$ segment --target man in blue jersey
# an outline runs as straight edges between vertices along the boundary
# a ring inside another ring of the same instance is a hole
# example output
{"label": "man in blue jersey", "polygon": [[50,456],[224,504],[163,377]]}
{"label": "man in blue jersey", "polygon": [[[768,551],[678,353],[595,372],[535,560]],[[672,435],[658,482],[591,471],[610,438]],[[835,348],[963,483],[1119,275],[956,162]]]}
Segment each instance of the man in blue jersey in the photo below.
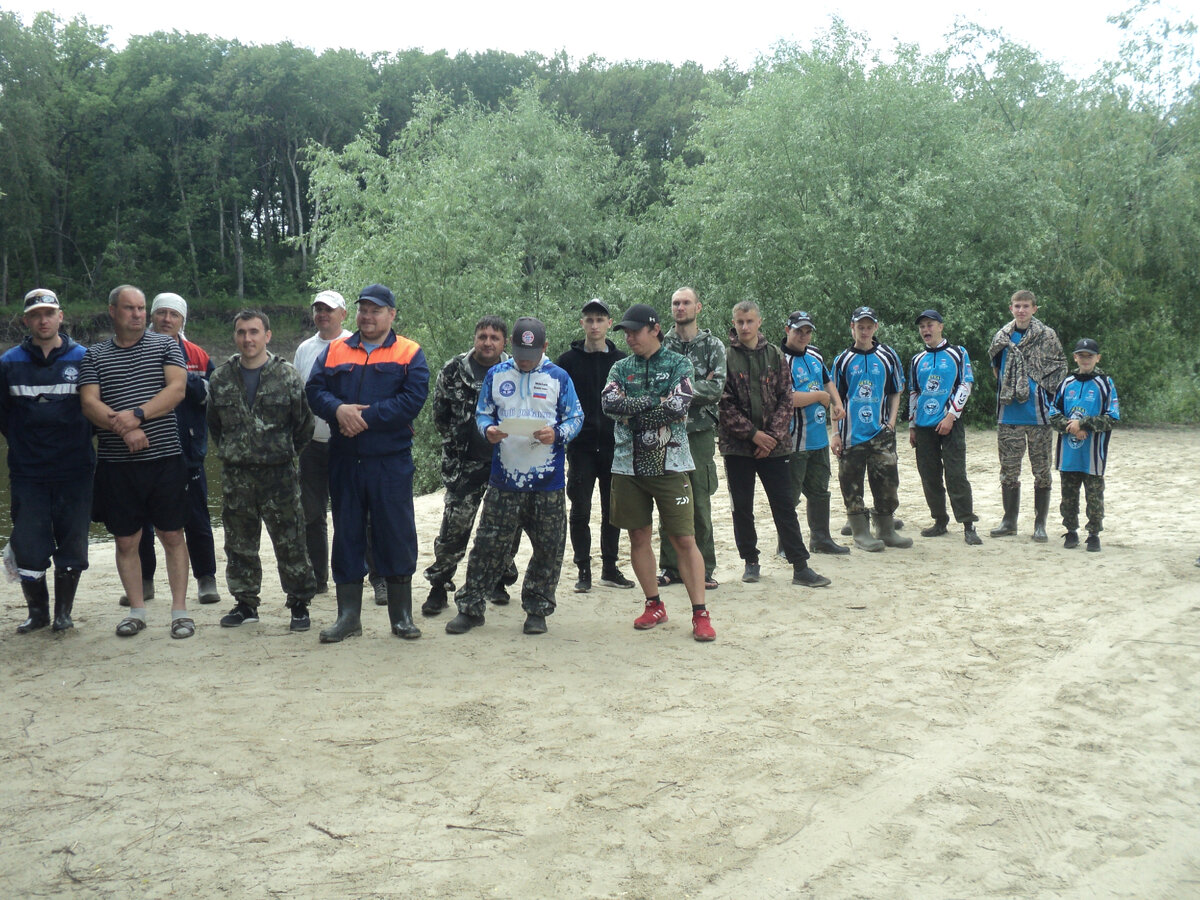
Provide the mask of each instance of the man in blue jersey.
{"label": "man in blue jersey", "polygon": [[996,333],[989,348],[989,355],[998,386],[998,448],[1000,461],[1003,510],[1002,523],[990,531],[992,538],[1016,534],[1020,499],[1021,458],[1027,451],[1034,478],[1035,502],[1035,522],[1032,540],[1046,542],[1045,524],[1051,495],[1051,432],[1048,414],[1049,404],[1066,374],[1066,361],[1057,333],[1035,317],[1038,308],[1034,294],[1026,289],[1013,294],[1009,305],[1013,319]]}
{"label": "man in blue jersey", "polygon": [[804,311],[795,311],[787,319],[783,352],[792,377],[792,419],[789,427],[792,451],[788,459],[789,463],[793,506],[804,496],[812,551],[831,554],[848,554],[850,549],[833,541],[830,532],[830,498],[829,484],[831,475],[827,421],[841,421],[845,412],[820,351],[810,343],[816,327],[811,315]]}
{"label": "man in blue jersey", "polygon": [[948,522],[946,498],[948,492],[955,520],[964,526],[964,541],[969,545],[983,544],[973,525],[979,518],[974,514],[972,491],[966,472],[966,439],[961,417],[973,385],[973,373],[968,353],[964,347],[950,344],[943,339],[944,319],[937,310],[927,309],[917,317],[916,324],[925,348],[911,359],[909,374],[909,442],[916,452],[916,460],[926,500],[933,518],[933,525],[921,531],[923,537],[946,535]]}
{"label": "man in blue jersey", "polygon": [[492,469],[463,587],[454,595],[459,613],[445,625],[448,634],[463,634],[484,623],[486,603],[510,564],[512,534],[520,527],[531,541],[532,554],[522,587],[522,606],[526,614],[523,630],[528,636],[547,633],[546,619],[556,608],[555,596],[566,542],[565,447],[582,428],[583,412],[569,375],[545,356],[547,341],[543,322],[526,316],[515,321],[512,334],[512,358],[493,366],[484,378],[476,409],[477,430],[493,445]]}
{"label": "man in blue jersey", "polygon": [[1100,351],[1096,341],[1084,337],[1076,344],[1073,355],[1078,370],[1064,380],[1056,393],[1050,409],[1050,424],[1059,433],[1056,450],[1056,466],[1059,470],[1061,496],[1060,511],[1065,529],[1064,547],[1071,550],[1078,546],[1079,495],[1081,486],[1086,490],[1087,537],[1086,550],[1098,553],[1101,549],[1099,534],[1103,529],[1104,505],[1104,476],[1112,428],[1120,418],[1117,392],[1113,380],[1099,369]]}
{"label": "man in blue jersey", "polygon": [[[898,462],[895,433],[900,397],[906,387],[903,367],[894,349],[875,340],[879,318],[871,307],[862,306],[853,311],[851,321],[852,345],[835,358],[832,369],[833,383],[847,412],[831,441],[831,449],[839,459],[839,480],[855,544],[866,551],[877,552],[887,547],[910,548],[913,540],[896,535],[894,516],[898,503]],[[876,536],[872,535],[864,502],[864,477],[870,484],[874,507],[871,517],[876,523]]]}
{"label": "man in blue jersey", "polygon": [[28,617],[16,630],[27,634],[51,624],[46,570],[55,563],[53,632],[73,628],[71,613],[79,578],[88,565],[88,530],[92,499],[92,474],[95,463],[91,423],[82,415],[77,384],[85,348],[61,331],[64,316],[56,295],[48,289],[36,289],[26,294],[23,320],[30,333],[23,342],[0,357],[0,430],[7,439],[12,522],[11,546],[28,610]]}

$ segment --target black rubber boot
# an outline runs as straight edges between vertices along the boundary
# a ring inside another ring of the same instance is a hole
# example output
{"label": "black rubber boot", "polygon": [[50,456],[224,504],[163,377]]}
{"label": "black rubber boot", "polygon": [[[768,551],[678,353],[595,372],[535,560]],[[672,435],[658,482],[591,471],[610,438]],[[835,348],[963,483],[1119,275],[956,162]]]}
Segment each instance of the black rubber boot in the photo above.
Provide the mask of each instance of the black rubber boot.
{"label": "black rubber boot", "polygon": [[854,542],[859,548],[870,552],[878,552],[884,550],[884,543],[873,536],[870,527],[868,513],[861,513],[848,516],[848,522],[852,530]]}
{"label": "black rubber boot", "polygon": [[448,597],[455,591],[455,586],[451,581],[443,584],[435,583],[431,585],[429,594],[421,609],[422,615],[429,617],[437,616],[448,607]]}
{"label": "black rubber boot", "polygon": [[29,614],[25,622],[17,626],[16,633],[23,634],[43,628],[50,624],[49,603],[49,595],[46,581],[44,577],[34,581],[29,581],[22,579],[21,583]]}
{"label": "black rubber boot", "polygon": [[1002,487],[1003,518],[999,526],[991,530],[990,536],[994,538],[1017,534],[1017,525],[1020,502],[1020,485]]}
{"label": "black rubber boot", "polygon": [[1050,503],[1052,487],[1035,487],[1035,520],[1032,538],[1035,542],[1046,543],[1048,539],[1045,528]]}
{"label": "black rubber boot", "polygon": [[363,591],[362,581],[356,583],[335,585],[338,614],[337,621],[329,628],[321,631],[319,635],[320,642],[325,643],[339,642],[348,637],[362,635],[361,614]]}
{"label": "black rubber boot", "polygon": [[807,503],[806,513],[810,534],[810,548],[812,552],[835,555],[849,554],[850,549],[843,545],[836,543],[830,535],[830,513],[828,507],[819,510],[811,503]]}
{"label": "black rubber boot", "polygon": [[387,605],[392,634],[405,639],[416,639],[421,637],[421,631],[414,623],[412,617],[412,603],[411,576],[392,576],[387,578]]}
{"label": "black rubber boot", "polygon": [[876,535],[886,547],[904,549],[911,548],[913,544],[913,539],[897,535],[895,529],[895,521],[893,516],[875,513],[873,517],[876,527]]}
{"label": "black rubber boot", "polygon": [[55,594],[54,617],[52,630],[56,632],[64,631],[74,627],[71,614],[81,571],[69,569],[55,570]]}

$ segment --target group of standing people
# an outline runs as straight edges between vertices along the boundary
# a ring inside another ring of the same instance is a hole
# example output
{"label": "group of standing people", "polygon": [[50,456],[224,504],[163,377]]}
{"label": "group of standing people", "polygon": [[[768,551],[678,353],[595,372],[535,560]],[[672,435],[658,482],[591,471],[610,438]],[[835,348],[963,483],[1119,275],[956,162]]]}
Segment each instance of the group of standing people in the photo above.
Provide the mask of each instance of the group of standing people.
{"label": "group of standing people", "polygon": [[[768,342],[754,301],[734,305],[728,346],[697,323],[703,306],[695,290],[684,287],[670,298],[671,328],[665,333],[654,306],[636,303],[616,322],[606,302],[592,298],[581,310],[583,337],[552,363],[544,324],[520,317],[510,335],[502,318],[484,315],[475,325],[472,348],[446,361],[434,385],[433,420],[441,439],[445,504],[421,612],[431,618],[456,603],[445,631],[459,635],[484,624],[487,604],[507,604],[522,532],[533,550],[521,589],[525,634],[546,633],[569,535],[580,594],[593,589],[591,523],[593,493],[601,491],[600,585],[633,589],[618,565],[620,530],[628,533],[630,563],[646,604],[633,626],[646,631],[668,620],[660,588],[682,583],[689,598],[695,640],[716,638],[704,594],[718,587],[710,503],[717,486],[716,448],[721,447],[744,583],[762,577],[753,499],[756,479],[765,489],[781,555],[792,565],[792,584],[816,588],[831,584],[809,565],[810,553],[849,554],[830,531],[831,451],[854,545],[870,552],[913,545],[899,533],[896,431],[902,396],[908,390],[909,437],[933,522],[921,535],[944,535],[952,512],[968,545],[978,545],[961,418],[975,382],[968,352],[943,338],[944,317],[930,308],[914,320],[924,347],[905,368],[895,350],[875,340],[880,316],[864,305],[850,316],[851,344],[828,364],[813,342],[817,322],[806,310],[790,314],[781,345]],[[293,631],[309,629],[311,600],[334,584],[338,617],[319,639],[333,643],[361,633],[364,577],[369,576],[397,638],[421,637],[411,612],[417,541],[413,503],[412,427],[430,388],[423,349],[394,330],[395,296],[378,283],[359,292],[354,333],[345,328],[347,300],[335,290],[318,293],[311,306],[317,333],[298,347],[293,366],[271,352],[267,314],[245,309],[233,321],[237,353],[218,367],[184,336],[187,301],[171,292],[154,297],[149,331],[143,291],[122,284],[108,298],[114,337],[86,349],[62,332],[63,311],[54,292],[39,288],[25,297],[26,340],[0,358],[0,426],[8,439],[14,527],[11,547],[30,615],[17,631],[69,630],[76,587],[86,567],[88,519],[102,521],[116,541],[116,564],[129,610],[116,634],[131,637],[146,628],[146,600],[153,596],[154,534],[163,547],[172,599],[171,637],[190,638],[196,627],[185,605],[189,560],[202,604],[220,601],[203,463],[209,440],[222,462],[227,587],[236,603],[220,624],[231,628],[259,621],[260,533],[264,524],[273,543]],[[1019,290],[1009,304],[1014,319],[998,331],[987,352],[997,380],[1003,518],[992,537],[1016,534],[1022,457],[1027,453],[1034,476],[1034,541],[1044,541],[1051,486],[1051,430],[1056,431],[1065,547],[1078,546],[1079,492],[1086,492],[1087,550],[1099,551],[1108,438],[1120,414],[1115,385],[1100,369],[1097,342],[1080,339],[1071,376],[1057,334],[1039,320],[1033,293]],[[810,544],[804,542],[796,508],[804,496]],[[653,510],[658,509],[659,551],[653,548]],[[53,617],[46,576],[55,567]],[[607,336],[623,332],[628,355]],[[332,505],[332,554],[325,524]],[[453,580],[467,557],[462,588]]]}

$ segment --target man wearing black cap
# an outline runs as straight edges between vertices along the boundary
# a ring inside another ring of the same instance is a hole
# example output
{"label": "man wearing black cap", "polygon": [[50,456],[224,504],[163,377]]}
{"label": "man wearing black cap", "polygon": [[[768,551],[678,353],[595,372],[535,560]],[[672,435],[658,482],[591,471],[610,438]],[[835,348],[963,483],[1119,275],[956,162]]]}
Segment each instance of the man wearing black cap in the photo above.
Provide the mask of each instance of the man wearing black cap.
{"label": "man wearing black cap", "polygon": [[909,371],[909,442],[916,452],[916,460],[926,500],[933,518],[933,525],[921,531],[923,537],[946,535],[948,522],[946,498],[948,492],[955,519],[964,526],[964,540],[969,545],[983,544],[973,525],[978,518],[973,511],[972,490],[966,474],[966,439],[961,417],[973,385],[973,373],[968,353],[964,347],[951,345],[943,339],[944,319],[936,309],[922,311],[915,322],[926,349],[913,356]]}
{"label": "man wearing black cap", "polygon": [[522,606],[527,615],[522,629],[527,636],[547,633],[546,618],[556,610],[556,592],[566,540],[565,471],[565,448],[582,427],[583,413],[570,377],[544,355],[547,344],[544,324],[536,318],[522,317],[513,324],[511,359],[493,366],[485,376],[476,409],[477,429],[493,446],[491,473],[463,587],[454,595],[459,613],[445,625],[448,634],[462,634],[484,624],[486,603],[511,561],[512,534],[519,528],[529,536],[532,553],[522,586]]}
{"label": "man wearing black cap", "polygon": [[806,501],[806,514],[810,532],[810,545],[813,552],[832,554],[849,554],[849,548],[835,542],[830,535],[830,499],[829,483],[831,474],[827,420],[838,421],[846,415],[820,351],[810,343],[816,329],[811,314],[797,310],[788,317],[783,348],[785,362],[791,372],[792,386],[791,453],[788,458],[793,505],[797,504],[802,493]]}
{"label": "man wearing black cap", "polygon": [[88,530],[92,499],[92,474],[95,463],[91,424],[82,414],[77,387],[79,368],[86,349],[61,331],[63,315],[57,296],[49,289],[36,289],[25,295],[24,322],[30,333],[23,342],[0,357],[0,430],[7,439],[13,528],[11,544],[28,610],[28,617],[16,630],[26,634],[51,624],[46,574],[52,560],[55,566],[53,631],[62,631],[73,627],[71,615],[78,580],[88,565]]}
{"label": "man wearing black cap", "polygon": [[362,580],[368,571],[366,556],[368,516],[375,570],[386,579],[387,605],[392,634],[405,639],[421,637],[412,620],[411,578],[416,568],[417,544],[413,499],[412,425],[428,395],[429,370],[420,345],[392,331],[396,312],[394,294],[382,284],[365,287],[358,297],[357,331],[349,337],[333,342],[319,354],[306,383],[306,394],[313,413],[331,423],[329,473],[334,529],[331,569],[336,588],[338,619],[320,634],[320,642],[336,642],[361,633]]}
{"label": "man wearing black cap", "polygon": [[603,414],[600,402],[601,393],[613,364],[625,356],[606,335],[613,323],[609,307],[600,298],[593,298],[582,307],[580,323],[586,337],[572,342],[570,349],[558,358],[557,363],[570,377],[584,413],[583,428],[567,449],[567,496],[570,502],[569,526],[571,543],[578,575],[575,591],[583,594],[591,590],[591,502],[595,486],[599,482],[601,515],[600,544],[602,565],[600,583],[605,586],[632,589],[633,583],[621,573],[617,565],[619,530],[609,522],[609,505],[614,441],[612,420]]}
{"label": "man wearing black cap", "polygon": [[604,412],[616,420],[612,494],[612,523],[629,531],[632,567],[645,596],[645,608],[633,624],[636,630],[649,630],[669,620],[659,594],[652,542],[653,509],[657,507],[662,529],[676,550],[680,572],[692,606],[692,633],[696,641],[709,642],[716,637],[705,602],[704,562],[694,539],[693,494],[689,473],[694,469],[687,438],[686,419],[692,396],[693,365],[687,358],[662,347],[662,334],[657,313],[647,304],[632,305],[616,328],[624,332],[631,355],[614,365],[601,397]]}
{"label": "man wearing black cap", "polygon": [[[895,433],[900,398],[905,388],[904,367],[894,349],[875,340],[879,319],[872,308],[864,306],[853,311],[851,321],[852,345],[835,358],[832,369],[833,382],[847,411],[831,441],[831,449],[839,459],[839,480],[855,544],[872,553],[888,547],[910,548],[913,540],[896,535],[894,513],[898,505],[898,462]],[[872,519],[876,522],[877,535],[872,537],[864,499],[864,479],[869,481],[874,504]]]}

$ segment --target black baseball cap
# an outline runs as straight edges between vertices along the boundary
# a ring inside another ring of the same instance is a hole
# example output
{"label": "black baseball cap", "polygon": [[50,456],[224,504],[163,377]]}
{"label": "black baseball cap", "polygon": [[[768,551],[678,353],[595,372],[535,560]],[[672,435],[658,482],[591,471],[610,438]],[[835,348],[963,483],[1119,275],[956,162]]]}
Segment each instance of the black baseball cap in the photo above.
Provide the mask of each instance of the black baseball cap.
{"label": "black baseball cap", "polygon": [[653,307],[646,304],[636,304],[628,309],[621,322],[614,326],[614,330],[639,330],[650,325],[659,323],[659,319]]}
{"label": "black baseball cap", "polygon": [[581,313],[585,314],[591,310],[599,311],[611,318],[611,311],[607,304],[599,298],[593,298],[582,306]]}
{"label": "black baseball cap", "polygon": [[868,306],[860,306],[852,312],[851,323],[866,319],[870,319],[878,323],[879,319],[874,310]]}
{"label": "black baseball cap", "polygon": [[362,289],[358,298],[358,302],[367,301],[379,306],[384,306],[395,309],[395,298],[393,292],[388,288],[381,284],[372,284]]}
{"label": "black baseball cap", "polygon": [[1101,352],[1098,344],[1094,339],[1084,338],[1078,341],[1074,348],[1073,353],[1084,353],[1097,355]]}
{"label": "black baseball cap", "polygon": [[516,320],[513,327],[512,340],[512,355],[519,361],[539,361],[542,357],[546,343],[546,337],[545,326],[539,319],[531,317],[523,317]]}
{"label": "black baseball cap", "polygon": [[790,329],[797,329],[806,324],[815,331],[815,324],[809,312],[797,310],[790,314],[786,323],[786,327]]}
{"label": "black baseball cap", "polygon": [[913,323],[919,325],[920,321],[927,318],[940,323],[945,322],[942,316],[936,309],[926,309],[918,315]]}

